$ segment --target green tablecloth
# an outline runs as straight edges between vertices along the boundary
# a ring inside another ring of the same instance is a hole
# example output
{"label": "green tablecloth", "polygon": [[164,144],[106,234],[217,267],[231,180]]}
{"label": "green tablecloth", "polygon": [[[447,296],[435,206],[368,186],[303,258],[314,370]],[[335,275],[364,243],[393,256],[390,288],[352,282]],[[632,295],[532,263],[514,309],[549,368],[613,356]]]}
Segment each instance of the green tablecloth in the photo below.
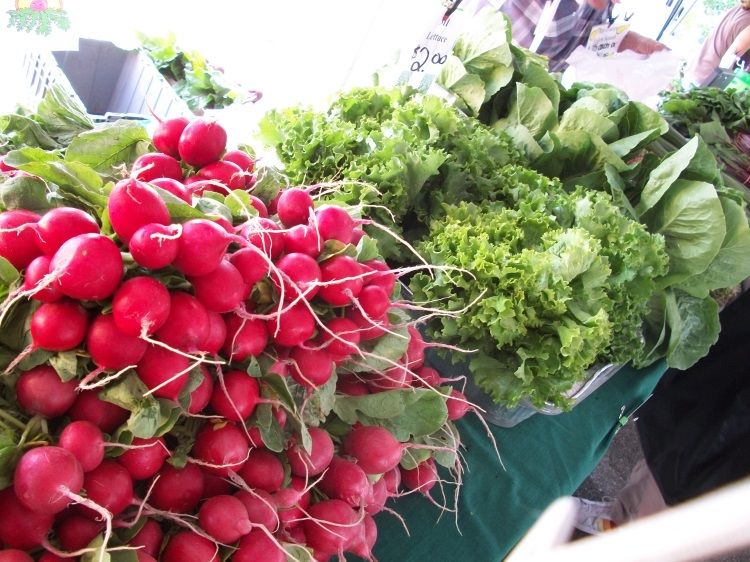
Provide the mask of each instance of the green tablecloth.
{"label": "green tablecloth", "polygon": [[[572,494],[592,471],[606,451],[615,433],[632,413],[647,399],[666,368],[662,362],[649,369],[638,371],[626,367],[569,413],[556,416],[536,415],[512,428],[491,427],[498,444],[505,469],[500,466],[483,427],[471,415],[459,425],[466,449],[467,469],[459,503],[458,530],[453,513],[446,513],[438,520],[439,510],[423,498],[414,495],[399,499],[397,510],[404,518],[411,534],[407,536],[403,526],[391,515],[384,513],[377,518],[379,535],[374,554],[380,562],[464,562],[489,562],[503,559],[548,505],[558,497]],[[431,493],[435,496],[440,492],[435,488]]]}

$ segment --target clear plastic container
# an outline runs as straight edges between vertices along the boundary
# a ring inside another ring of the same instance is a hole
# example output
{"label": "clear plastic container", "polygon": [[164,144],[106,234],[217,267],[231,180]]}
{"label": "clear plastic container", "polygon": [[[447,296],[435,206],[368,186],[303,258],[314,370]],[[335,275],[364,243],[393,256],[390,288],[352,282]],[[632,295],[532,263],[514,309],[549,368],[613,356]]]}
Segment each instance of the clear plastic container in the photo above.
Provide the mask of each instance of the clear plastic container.
{"label": "clear plastic container", "polygon": [[[453,364],[428,350],[427,354],[429,363],[445,377],[465,377],[466,381],[465,392],[467,399],[483,410],[482,415],[488,423],[501,427],[512,427],[536,414],[551,415],[557,415],[564,412],[561,408],[549,403],[539,409],[526,400],[522,400],[517,407],[509,408],[495,403],[487,393],[475,385],[468,366],[468,362]],[[591,368],[589,378],[576,384],[567,394],[571,401],[573,407],[582,401],[607,381],[624,366],[609,364]]]}

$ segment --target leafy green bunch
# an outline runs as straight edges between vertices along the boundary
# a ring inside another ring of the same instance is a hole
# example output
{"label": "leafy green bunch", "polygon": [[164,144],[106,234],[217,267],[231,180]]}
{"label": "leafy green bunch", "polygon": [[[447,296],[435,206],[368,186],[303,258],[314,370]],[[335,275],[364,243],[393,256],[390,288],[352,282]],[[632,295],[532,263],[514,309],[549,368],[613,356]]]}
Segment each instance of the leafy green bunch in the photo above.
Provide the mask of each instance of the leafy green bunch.
{"label": "leafy green bunch", "polygon": [[[419,238],[426,230],[426,222],[433,212],[439,212],[442,200],[458,200],[467,196],[480,201],[489,188],[483,178],[491,176],[492,171],[505,164],[520,161],[521,157],[507,136],[496,133],[467,117],[437,97],[421,95],[409,89],[358,88],[343,94],[323,113],[307,108],[295,108],[269,112],[260,123],[260,140],[275,149],[291,182],[312,184],[344,179],[334,198],[348,205],[377,205],[385,208],[364,208],[363,213],[399,232],[402,227],[411,241]],[[370,231],[379,238],[384,256],[404,260],[403,250],[387,238]]]}
{"label": "leafy green bunch", "polygon": [[476,303],[471,313],[435,320],[430,327],[433,337],[478,350],[469,363],[476,383],[498,402],[513,406],[526,397],[538,406],[548,401],[565,407],[565,391],[588,376],[587,370],[599,362],[623,362],[638,356],[642,349],[641,320],[658,277],[665,273],[667,260],[662,237],[650,235],[642,225],[624,215],[607,194],[582,191],[566,193],[560,182],[512,165],[504,168],[492,203],[445,205],[445,216],[431,222],[430,236],[419,248],[431,262],[470,272],[447,269],[431,275],[417,274],[410,285],[416,301],[442,299],[454,312]]}
{"label": "leafy green bunch", "polygon": [[177,44],[175,35],[170,34],[165,37],[149,37],[140,33],[139,36],[143,50],[154,63],[163,76],[170,82],[178,95],[187,102],[189,108],[194,111],[206,109],[220,109],[242,100],[243,96],[236,85],[230,83],[225,77],[223,71],[208,63],[202,55],[195,51],[190,52],[182,50]]}

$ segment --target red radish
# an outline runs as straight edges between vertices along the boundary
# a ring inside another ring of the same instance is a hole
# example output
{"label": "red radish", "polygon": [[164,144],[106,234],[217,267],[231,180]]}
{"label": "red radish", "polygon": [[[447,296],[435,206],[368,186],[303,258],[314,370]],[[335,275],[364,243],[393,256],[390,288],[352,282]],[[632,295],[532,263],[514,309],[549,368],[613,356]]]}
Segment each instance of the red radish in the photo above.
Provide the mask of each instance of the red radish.
{"label": "red radish", "polygon": [[204,490],[204,479],[202,470],[195,465],[189,463],[180,469],[165,463],[158,473],[159,477],[155,482],[148,502],[158,509],[180,513],[187,513],[193,510],[203,498]]}
{"label": "red radish", "polygon": [[256,525],[263,525],[273,533],[279,525],[279,518],[277,514],[273,497],[268,493],[260,489],[256,489],[251,493],[242,489],[233,495],[242,502],[247,512],[249,521]]}
{"label": "red radish", "polygon": [[230,495],[219,495],[207,499],[202,505],[198,514],[200,526],[216,541],[227,544],[235,542],[252,530],[252,525],[248,518],[247,512],[242,502],[238,499]]}
{"label": "red radish", "polygon": [[113,316],[117,328],[124,334],[130,336],[139,336],[143,330],[149,336],[162,327],[169,317],[171,303],[170,294],[164,285],[154,278],[143,276],[132,278],[124,282],[115,294],[112,302]]}
{"label": "red radish", "polygon": [[64,242],[80,234],[92,233],[99,234],[99,226],[92,216],[79,209],[68,207],[61,207],[50,210],[42,217],[37,224],[38,245],[44,254],[51,256],[57,251]]}
{"label": "red radish", "polygon": [[339,457],[334,457],[318,486],[320,490],[332,499],[339,499],[354,507],[360,507],[370,490],[370,484],[364,471],[356,464]]}
{"label": "red radish", "polygon": [[315,318],[312,313],[304,303],[298,303],[282,313],[276,318],[268,321],[267,325],[270,336],[273,341],[280,345],[288,347],[298,346],[306,341],[313,336],[315,330],[316,322]]}
{"label": "red radish", "polygon": [[54,351],[63,351],[76,348],[85,338],[88,321],[86,311],[79,305],[73,301],[66,299],[56,302],[43,304],[31,315],[30,330],[34,347]]}
{"label": "red radish", "polygon": [[230,471],[238,472],[247,459],[249,446],[244,434],[239,428],[234,425],[227,424],[221,426],[205,425],[197,434],[191,454],[198,460],[213,466],[206,466],[203,470],[222,476],[227,476]]}
{"label": "red radish", "polygon": [[8,547],[28,550],[37,547],[45,538],[53,525],[54,515],[34,512],[20,502],[14,493],[13,488],[10,487],[0,491],[0,543]]}
{"label": "red radish", "polygon": [[305,190],[298,188],[289,188],[281,192],[277,203],[276,212],[283,225],[288,228],[297,225],[307,224],[310,217],[311,212],[314,207],[314,203],[312,198]]}
{"label": "red radish", "polygon": [[181,531],[172,536],[161,554],[161,562],[219,562],[219,557],[218,546],[209,540],[198,535],[190,531]]}
{"label": "red radish", "polygon": [[257,380],[244,371],[234,370],[226,372],[223,376],[224,385],[217,384],[214,389],[210,404],[216,413],[228,420],[240,422],[252,415],[260,399],[260,388]]}
{"label": "red radish", "polygon": [[389,368],[383,372],[374,372],[369,374],[367,382],[368,388],[373,392],[382,392],[382,391],[399,389],[411,387],[413,376],[411,372],[403,365],[400,365]]}
{"label": "red radish", "polygon": [[424,494],[428,494],[437,482],[438,477],[434,459],[430,458],[411,469],[401,469],[402,480],[405,486],[411,490],[417,490]]}
{"label": "red radish", "polygon": [[315,551],[324,554],[333,555],[343,552],[355,540],[358,528],[358,516],[351,506],[340,500],[335,499],[318,502],[309,508],[310,519],[303,522],[303,527],[308,546],[312,547]]}
{"label": "red radish", "polygon": [[[262,353],[266,346],[268,341],[268,331],[265,321],[256,319],[250,320],[243,319],[234,314],[225,315],[226,331],[226,338],[222,348],[225,355],[232,361],[241,362],[250,357],[258,356]],[[268,327],[272,328],[272,324]]]}
{"label": "red radish", "polygon": [[231,562],[286,562],[288,559],[286,553],[272,540],[262,530],[253,530],[242,538],[239,543],[237,551],[232,555]]}
{"label": "red radish", "polygon": [[238,269],[227,260],[223,260],[215,270],[205,275],[189,279],[195,291],[196,298],[210,311],[221,313],[229,312],[237,309],[242,302],[246,291],[246,284]]}
{"label": "red radish", "polygon": [[435,388],[441,386],[443,380],[440,374],[434,368],[423,366],[414,371],[416,376],[414,378],[414,386],[427,387],[427,386]]}
{"label": "red radish", "polygon": [[226,149],[227,135],[225,129],[214,120],[206,118],[199,118],[191,121],[182,132],[178,144],[178,151],[181,159],[190,166],[201,167],[218,160]]}
{"label": "red radish", "polygon": [[217,213],[207,213],[206,218],[212,221],[222,227],[227,234],[233,235],[235,234],[234,225],[225,217]]}
{"label": "red radish", "polygon": [[360,558],[368,560],[373,560],[372,550],[377,539],[377,527],[371,515],[368,514],[364,517],[353,543],[348,550]]}
{"label": "red radish", "polygon": [[318,284],[321,279],[321,271],[315,259],[305,254],[299,253],[289,253],[280,258],[276,263],[277,268],[287,277],[280,278],[274,271],[271,275],[271,280],[280,296],[282,284],[284,288],[284,298],[288,301],[295,300],[301,292],[308,301],[312,300],[319,290]]}
{"label": "red radish", "polygon": [[248,240],[253,245],[261,250],[273,259],[278,258],[284,251],[284,235],[279,226],[272,220],[260,217],[256,217],[245,222],[240,229],[240,234]]}
{"label": "red radish", "polygon": [[294,439],[291,445],[286,451],[286,455],[293,475],[303,477],[320,475],[330,465],[334,452],[334,446],[331,438],[327,431],[314,427],[309,429],[310,438],[312,443],[310,454],[303,447],[300,438]]}
{"label": "red radish", "polygon": [[8,260],[18,270],[25,268],[32,260],[41,254],[37,241],[37,237],[34,226],[41,218],[38,214],[24,210],[14,210],[0,213],[0,256]]}
{"label": "red radish", "polygon": [[217,355],[221,349],[226,339],[227,333],[227,328],[223,318],[220,314],[212,311],[207,311],[208,317],[208,334],[204,342],[201,350],[211,355]]}
{"label": "red radish", "polygon": [[304,478],[293,477],[288,487],[283,488],[273,494],[273,500],[277,507],[277,511],[280,524],[286,529],[292,528],[297,526],[302,522],[299,520],[305,516],[304,511],[309,507],[311,495],[309,490],[305,491],[306,487],[306,482]]}
{"label": "red radish", "polygon": [[365,235],[364,229],[360,228],[355,228],[352,232],[352,238],[350,243],[356,246]]}
{"label": "red radish", "polygon": [[94,363],[101,368],[118,371],[130,366],[136,365],[144,355],[148,344],[139,338],[123,334],[117,327],[113,316],[109,314],[96,317],[89,328],[86,340],[86,347]]}
{"label": "red radish", "polygon": [[55,526],[55,533],[63,549],[69,551],[73,551],[81,549],[87,546],[98,534],[104,530],[104,524],[87,517],[73,513],[70,509],[61,513]]}
{"label": "red radish", "polygon": [[[116,516],[131,504],[133,497],[133,481],[127,470],[117,462],[110,460],[104,460],[99,466],[84,475],[84,488],[89,499],[103,507]],[[75,506],[79,512],[93,518],[98,517],[97,513],[82,505]]]}
{"label": "red radish", "polygon": [[366,285],[361,290],[357,298],[359,304],[364,312],[369,318],[376,319],[382,319],[386,313],[390,305],[389,298],[383,288],[377,285]]}
{"label": "red radish", "polygon": [[326,351],[295,347],[290,354],[291,366],[290,372],[293,379],[299,384],[308,387],[316,388],[325,384],[331,377],[333,373],[334,367],[333,361]]}
{"label": "red radish", "polygon": [[18,169],[14,167],[9,165],[5,162],[5,156],[1,156],[3,157],[0,157],[0,172],[8,172],[13,171]]}
{"label": "red radish", "polygon": [[213,391],[214,385],[213,378],[204,365],[200,365],[200,369],[203,375],[203,379],[201,383],[196,389],[191,392],[188,410],[189,414],[197,414],[207,407],[210,401]]}
{"label": "red radish", "polygon": [[158,562],[157,559],[147,553],[144,552],[140,550],[136,551],[137,562]]}
{"label": "red radish", "polygon": [[364,382],[363,382],[353,375],[340,375],[337,380],[337,392],[343,394],[350,396],[361,396],[369,394],[369,390]]}
{"label": "red radish", "polygon": [[133,179],[127,179],[119,181],[110,194],[108,204],[109,217],[114,231],[123,242],[127,244],[134,233],[143,225],[154,223],[166,225],[170,224],[170,217],[166,204],[153,187],[143,182]]}
{"label": "red radish", "polygon": [[190,121],[184,117],[178,117],[159,122],[153,134],[152,142],[158,151],[176,158],[179,156],[178,145],[180,137]]}
{"label": "red radish", "polygon": [[128,244],[128,248],[134,260],[143,267],[150,269],[159,269],[169,266],[176,258],[180,246],[177,238],[179,232],[178,227],[171,225],[166,226],[162,224],[150,223],[139,227],[133,234]]}
{"label": "red radish", "polygon": [[365,276],[365,285],[376,285],[381,287],[389,297],[393,294],[396,282],[396,276],[385,262],[378,260],[372,260],[364,262],[363,266],[370,270],[378,273]]}
{"label": "red radish", "polygon": [[89,421],[95,425],[105,433],[112,434],[123,423],[128,419],[131,412],[112,403],[101,400],[98,395],[98,391],[94,390],[88,390],[80,393],[73,405],[68,412],[69,417],[75,421]]}
{"label": "red radish", "polygon": [[84,476],[80,465],[72,453],[63,448],[51,446],[44,446],[31,449],[25,452],[16,465],[13,481],[14,492],[19,501],[34,512],[46,514],[58,513],[67,507],[70,502],[69,493],[79,493],[83,484]]}
{"label": "red radish", "polygon": [[83,234],[74,237],[65,242],[54,255],[49,267],[56,277],[57,286],[64,295],[80,300],[102,300],[112,295],[123,277],[123,261],[119,250],[115,243],[105,236],[97,234]]}
{"label": "red radish", "polygon": [[230,241],[229,235],[221,226],[209,220],[201,219],[193,219],[182,224],[182,233],[179,239],[178,255],[172,264],[184,274],[190,276],[206,275],[218,267],[221,263]]}
{"label": "red radish", "polygon": [[142,480],[151,477],[159,471],[170,454],[162,437],[154,438],[141,438],[135,437],[131,444],[134,448],[127,449],[117,460],[128,472],[133,480]]}
{"label": "red radish", "polygon": [[71,380],[64,383],[53,367],[42,365],[22,373],[17,380],[15,388],[17,402],[24,411],[32,415],[39,415],[45,418],[54,418],[62,415],[71,407],[75,400],[76,380]]}
{"label": "red radish", "polygon": [[155,334],[160,341],[178,350],[187,352],[201,350],[208,336],[209,325],[207,310],[200,301],[188,293],[181,291],[172,291],[170,295],[170,311],[167,320]]}
{"label": "red radish", "polygon": [[176,401],[189,378],[190,359],[157,345],[149,345],[143,357],[135,369],[140,380],[150,389],[156,388],[163,384],[159,389],[153,392],[154,396],[165,398]]}
{"label": "red radish", "polygon": [[254,159],[247,153],[241,150],[236,149],[227,151],[222,158],[222,161],[231,162],[240,167],[240,169],[246,172],[252,172],[254,167]]}
{"label": "red radish", "polygon": [[[27,266],[24,277],[23,291],[29,291],[34,290],[42,281],[46,275],[50,273],[51,256],[38,256]],[[60,291],[54,283],[52,283],[37,291],[33,294],[32,298],[39,301],[47,303],[59,301],[63,296]]]}
{"label": "red radish", "polygon": [[335,357],[346,357],[359,351],[357,345],[360,341],[359,328],[355,323],[346,318],[334,318],[326,323],[326,328],[335,334],[335,338],[327,332],[321,332],[322,345],[327,352]]}
{"label": "red radish", "polygon": [[383,510],[386,501],[388,497],[388,492],[386,483],[382,478],[371,484],[365,504],[365,509],[368,514],[374,515]]}
{"label": "red radish", "polygon": [[158,522],[153,519],[147,519],[142,527],[129,541],[129,545],[133,547],[144,547],[140,550],[152,556],[157,556],[159,552],[163,539],[164,534]]}
{"label": "red radish", "polygon": [[63,448],[71,452],[79,462],[84,472],[88,472],[100,465],[105,455],[104,442],[102,432],[98,427],[89,421],[80,420],[71,422],[65,426],[58,440],[58,445]]}
{"label": "red radish", "polygon": [[359,466],[368,474],[382,474],[398,466],[401,459],[403,447],[390,431],[382,427],[361,425],[353,427],[346,438],[344,444],[345,451],[356,460]]}
{"label": "red radish", "polygon": [[162,189],[170,193],[188,204],[192,204],[192,197],[190,192],[181,181],[179,181],[170,177],[162,177],[150,180],[149,183]]}
{"label": "red radish", "polygon": [[20,550],[14,549],[4,549],[0,551],[0,562],[34,562],[33,558],[28,554]]}
{"label": "red radish", "polygon": [[285,250],[290,253],[294,252],[306,254],[316,259],[323,247],[323,243],[318,236],[316,231],[312,227],[305,225],[297,225],[292,227],[284,233],[284,242]]}
{"label": "red radish", "polygon": [[343,306],[351,303],[353,299],[357,297],[363,286],[360,266],[353,258],[343,255],[339,255],[325,261],[320,265],[322,286],[318,294],[325,301],[333,306]]}
{"label": "red radish", "polygon": [[261,448],[251,450],[247,461],[243,466],[239,474],[242,478],[250,487],[270,493],[278,491],[282,486],[284,479],[284,468],[282,463],[278,456],[266,449]]}
{"label": "red radish", "polygon": [[204,471],[204,488],[203,499],[221,495],[230,495],[234,489],[233,484],[224,478],[209,472]]}
{"label": "red radish", "polygon": [[209,180],[223,184],[224,188],[214,185],[206,185],[203,191],[214,191],[226,195],[232,190],[245,188],[245,180],[244,173],[240,167],[233,162],[225,161],[215,161],[203,167],[197,172],[197,176],[204,180]]}
{"label": "red radish", "polygon": [[452,389],[451,393],[446,402],[448,413],[448,420],[455,421],[464,417],[469,410],[471,410],[471,406],[467,400],[465,395],[456,389]]}
{"label": "red radish", "polygon": [[262,200],[255,196],[250,195],[251,204],[258,212],[258,216],[262,218],[268,218],[269,216],[268,210]]}
{"label": "red radish", "polygon": [[279,199],[282,192],[282,190],[279,190],[269,201],[268,206],[268,210],[271,215],[275,215],[277,212],[277,204]]}
{"label": "red radish", "polygon": [[410,338],[405,357],[405,365],[412,371],[421,367],[424,362],[424,351],[426,346],[423,338],[420,332],[413,326],[409,326],[408,331]]}
{"label": "red radish", "polygon": [[401,473],[399,467],[396,467],[384,473],[382,479],[385,483],[387,492],[391,496],[397,494],[401,481]]}
{"label": "red radish", "polygon": [[390,323],[386,315],[382,320],[369,319],[364,317],[357,309],[352,307],[347,310],[346,314],[346,318],[354,322],[359,328],[360,341],[368,341],[380,337],[386,333],[386,329],[390,327]]}
{"label": "red radish", "polygon": [[166,154],[159,152],[147,153],[140,156],[133,162],[133,177],[138,180],[148,182],[157,178],[171,178],[180,181],[183,177],[182,169],[178,160]]}
{"label": "red radish", "polygon": [[44,552],[40,557],[37,562],[68,562],[72,559],[60,557],[49,552]]}
{"label": "red radish", "polygon": [[344,208],[328,205],[323,205],[316,210],[313,224],[316,228],[320,236],[324,241],[329,240],[337,240],[346,244],[351,243],[354,226],[354,220]]}
{"label": "red radish", "polygon": [[244,248],[230,255],[229,260],[238,270],[241,274],[246,284],[252,286],[265,277],[269,271],[269,267],[268,263],[257,249],[253,248]]}

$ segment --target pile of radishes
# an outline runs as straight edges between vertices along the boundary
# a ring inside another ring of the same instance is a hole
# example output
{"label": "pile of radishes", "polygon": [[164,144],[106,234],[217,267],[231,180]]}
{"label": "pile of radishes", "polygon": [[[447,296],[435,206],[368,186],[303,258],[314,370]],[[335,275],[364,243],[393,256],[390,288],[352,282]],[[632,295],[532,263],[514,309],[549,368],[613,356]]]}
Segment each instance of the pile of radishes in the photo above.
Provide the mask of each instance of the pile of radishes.
{"label": "pile of radishes", "polygon": [[[325,560],[349,551],[369,560],[377,532],[373,517],[402,486],[427,494],[439,480],[433,454],[457,448],[457,444],[441,447],[409,438],[398,440],[386,423],[346,423],[335,415],[335,400],[355,400],[379,393],[431,393],[440,397],[438,417],[447,435],[457,436],[451,423],[470,409],[463,396],[423,363],[425,343],[402,310],[419,308],[400,301],[396,273],[379,259],[362,259],[363,231],[345,208],[315,204],[309,189],[285,188],[267,205],[255,197],[241,220],[212,216],[175,222],[159,187],[192,206],[205,190],[221,193],[253,189],[253,161],[245,152],[226,151],[226,132],[212,120],[176,120],[161,122],[152,142],[160,152],[143,155],[132,164],[132,173],[112,188],[105,215],[96,217],[76,207],[57,207],[41,215],[20,208],[0,213],[0,255],[21,273],[1,308],[0,328],[22,305],[27,307],[28,344],[5,370],[3,394],[11,404],[0,419],[18,439],[12,483],[0,492],[0,561],[95,559],[114,553],[142,562],[157,559],[169,562]],[[154,434],[140,435],[131,422],[137,411],[121,406],[112,388],[143,391],[138,399],[155,401],[167,420]],[[63,380],[53,356],[73,357],[79,369]]]}

